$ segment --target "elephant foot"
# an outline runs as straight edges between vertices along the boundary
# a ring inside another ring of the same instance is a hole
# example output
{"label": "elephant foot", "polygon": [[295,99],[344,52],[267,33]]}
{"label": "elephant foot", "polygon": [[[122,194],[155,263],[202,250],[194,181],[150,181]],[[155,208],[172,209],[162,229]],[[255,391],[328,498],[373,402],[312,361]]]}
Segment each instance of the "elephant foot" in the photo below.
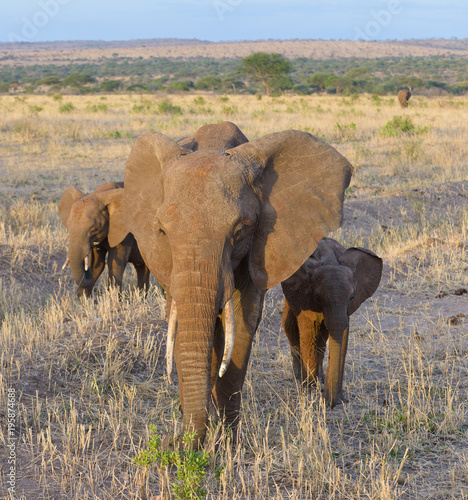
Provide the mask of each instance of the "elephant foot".
{"label": "elephant foot", "polygon": [[325,397],[327,407],[331,409],[342,404],[348,403],[349,401],[347,397],[345,395],[343,391],[341,391],[339,395],[332,401],[331,401],[329,396],[324,392],[324,399]]}

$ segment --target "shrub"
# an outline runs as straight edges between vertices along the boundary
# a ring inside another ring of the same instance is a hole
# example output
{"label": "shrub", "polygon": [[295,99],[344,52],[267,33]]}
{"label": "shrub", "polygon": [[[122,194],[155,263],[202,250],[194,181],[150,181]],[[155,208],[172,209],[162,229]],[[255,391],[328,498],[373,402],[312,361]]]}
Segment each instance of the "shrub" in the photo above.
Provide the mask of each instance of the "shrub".
{"label": "shrub", "polygon": [[98,111],[106,112],[108,109],[108,105],[104,103],[100,103],[96,104],[89,104],[86,109],[91,112],[100,112]]}
{"label": "shrub", "polygon": [[416,126],[413,122],[409,116],[402,116],[396,115],[380,129],[379,134],[380,136],[385,138],[390,137],[399,137],[405,134],[408,135],[418,135],[426,132],[429,130],[429,126]]}
{"label": "shrub", "polygon": [[59,106],[59,112],[62,113],[68,113],[73,111],[76,109],[72,102],[67,102]]}
{"label": "shrub", "polygon": [[128,87],[127,85],[126,90],[131,92],[136,91],[141,91],[148,92],[149,90],[148,86],[143,84],[134,84],[129,86]]}
{"label": "shrub", "polygon": [[181,91],[190,91],[193,86],[193,82],[186,80],[182,81],[179,81],[171,82],[168,88],[172,90]]}
{"label": "shrub", "polygon": [[234,106],[222,106],[222,112],[228,116],[232,116],[234,114],[238,112],[238,110],[237,106],[233,105]]}
{"label": "shrub", "polygon": [[29,112],[34,115],[38,114],[39,112],[43,110],[43,107],[38,105],[29,105],[28,108]]}
{"label": "shrub", "polygon": [[119,80],[105,80],[107,81],[102,81],[100,85],[101,90],[105,92],[113,92],[119,89],[121,85],[121,81]]}
{"label": "shrub", "polygon": [[338,137],[342,140],[351,140],[355,139],[356,123],[352,122],[348,124],[341,124],[337,122],[335,125],[335,129],[338,133]]}
{"label": "shrub", "polygon": [[37,85],[50,85],[59,84],[60,82],[60,80],[58,76],[53,75],[43,78],[38,81],[37,80]]}
{"label": "shrub", "polygon": [[[155,434],[155,426],[150,426],[151,435],[148,448],[140,451],[133,459],[134,463],[147,469],[153,464],[156,465],[162,484],[165,479],[165,470],[169,470],[171,466],[177,467],[177,480],[171,483],[172,493],[176,499],[202,499],[206,493],[206,489],[202,487],[202,484],[209,466],[208,459],[208,455],[206,451],[196,451],[188,449],[181,451],[163,451],[160,437]],[[195,434],[186,433],[182,441],[185,446],[189,446],[195,438]]]}
{"label": "shrub", "polygon": [[298,95],[307,95],[311,94],[311,90],[308,86],[298,84],[300,85],[294,85],[292,91]]}
{"label": "shrub", "polygon": [[177,114],[183,114],[182,108],[180,106],[174,105],[171,103],[169,99],[163,99],[158,105],[158,111],[161,113],[176,115]]}

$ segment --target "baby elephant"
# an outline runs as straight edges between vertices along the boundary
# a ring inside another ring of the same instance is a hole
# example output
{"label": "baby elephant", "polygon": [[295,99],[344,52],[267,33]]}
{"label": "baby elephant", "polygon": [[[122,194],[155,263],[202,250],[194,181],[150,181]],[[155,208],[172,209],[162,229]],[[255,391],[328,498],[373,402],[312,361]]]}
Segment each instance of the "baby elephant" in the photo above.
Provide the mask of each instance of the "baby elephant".
{"label": "baby elephant", "polygon": [[342,388],[345,360],[348,342],[349,316],[355,312],[363,302],[375,292],[380,282],[382,270],[382,259],[368,249],[360,248],[346,248],[333,239],[325,238],[319,242],[316,250],[294,275],[282,283],[285,301],[282,319],[284,330],[289,340],[295,375],[299,382],[305,385],[315,385],[322,376],[322,366],[327,341],[329,338],[329,360],[324,387],[324,396],[328,406],[333,407],[343,399]]}
{"label": "baby elephant", "polygon": [[134,237],[128,230],[124,222],[121,205],[123,193],[123,183],[110,182],[101,185],[92,193],[86,196],[75,187],[71,186],[64,193],[58,207],[60,217],[69,234],[68,258],[64,268],[69,261],[73,277],[78,287],[78,296],[90,296],[95,283],[104,269],[106,253],[108,255],[108,262],[109,285],[114,284],[121,289],[124,270],[128,262],[134,263],[137,274],[139,289],[149,289],[149,271],[141,255]]}

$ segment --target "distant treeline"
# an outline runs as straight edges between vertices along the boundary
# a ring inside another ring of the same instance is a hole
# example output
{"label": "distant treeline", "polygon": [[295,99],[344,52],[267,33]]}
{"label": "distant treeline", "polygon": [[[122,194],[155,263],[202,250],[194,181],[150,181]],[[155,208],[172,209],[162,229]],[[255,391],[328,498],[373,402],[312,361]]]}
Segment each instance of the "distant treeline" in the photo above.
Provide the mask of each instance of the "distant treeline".
{"label": "distant treeline", "polygon": [[[195,91],[207,91],[215,93],[256,93],[264,91],[263,83],[250,81],[238,72],[241,59],[225,59],[195,58],[189,60],[162,58],[126,58],[118,56],[93,62],[86,61],[60,65],[5,66],[0,69],[0,92],[53,93],[89,93],[130,92],[143,93],[161,91],[176,93]],[[308,58],[291,59],[291,72],[272,80],[272,91],[278,93],[290,92],[303,95],[319,92],[336,93],[368,93],[382,95],[393,94],[400,88],[412,87],[420,93],[437,94],[447,93],[461,95],[468,92],[468,67],[466,58],[451,55],[434,57],[389,57],[373,59],[354,58],[319,60]],[[15,58],[6,56],[1,59]]]}

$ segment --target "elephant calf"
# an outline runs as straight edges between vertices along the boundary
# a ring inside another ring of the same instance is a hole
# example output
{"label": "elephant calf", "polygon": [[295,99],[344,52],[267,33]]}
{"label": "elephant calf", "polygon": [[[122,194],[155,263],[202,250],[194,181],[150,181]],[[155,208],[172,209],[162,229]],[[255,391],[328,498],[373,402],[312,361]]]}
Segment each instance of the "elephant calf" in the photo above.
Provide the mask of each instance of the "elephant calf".
{"label": "elephant calf", "polygon": [[375,292],[380,282],[382,270],[382,259],[368,249],[360,248],[346,248],[333,239],[325,238],[319,242],[317,248],[296,273],[281,283],[285,298],[285,304],[282,318],[284,330],[289,340],[295,376],[302,385],[315,385],[322,376],[322,366],[327,341],[329,338],[329,360],[324,387],[324,394],[327,405],[333,407],[342,400],[342,385],[349,330],[349,316],[355,312],[361,304]]}
{"label": "elephant calf", "polygon": [[124,270],[129,261],[134,265],[137,273],[138,283],[138,289],[149,289],[149,271],[141,255],[134,237],[128,230],[124,222],[121,206],[123,194],[123,183],[110,182],[101,185],[92,193],[86,196],[74,186],[67,188],[62,197],[58,207],[60,217],[69,234],[68,258],[64,268],[69,261],[74,280],[78,286],[78,296],[90,296],[95,283],[104,269],[106,253],[108,256],[108,263],[109,285],[114,284],[121,289]]}

